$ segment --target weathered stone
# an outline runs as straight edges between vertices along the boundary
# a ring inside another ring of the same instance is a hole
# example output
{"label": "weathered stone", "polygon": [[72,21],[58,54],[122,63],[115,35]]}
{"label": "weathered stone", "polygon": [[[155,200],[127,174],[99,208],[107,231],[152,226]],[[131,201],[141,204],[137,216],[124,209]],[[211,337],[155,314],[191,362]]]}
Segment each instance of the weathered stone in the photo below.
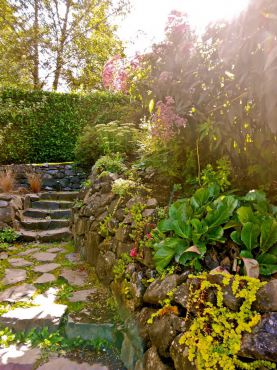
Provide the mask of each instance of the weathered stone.
{"label": "weathered stone", "polygon": [[67,280],[69,284],[77,286],[81,286],[85,285],[87,280],[88,276],[87,272],[83,271],[66,269],[67,268],[63,269],[60,275],[62,277]]}
{"label": "weathered stone", "polygon": [[175,369],[178,370],[196,370],[196,368],[188,359],[188,348],[180,345],[179,342],[182,336],[182,334],[181,334],[175,338],[171,345],[170,349],[170,353],[171,357],[173,360]]}
{"label": "weathered stone", "polygon": [[57,255],[52,253],[44,252],[39,252],[34,254],[33,253],[32,258],[33,258],[40,262],[46,262],[50,261],[49,262],[54,260],[55,259]]}
{"label": "weathered stone", "polygon": [[147,322],[151,317],[157,310],[147,307],[143,307],[141,311],[139,311],[136,315],[136,321],[138,328],[140,337],[141,337],[145,344],[146,346],[150,339],[149,334],[149,330],[151,330],[152,325],[148,324]]}
{"label": "weathered stone", "polygon": [[13,215],[11,207],[7,207],[5,208],[0,208],[0,220],[1,222],[9,224],[12,223],[13,217]]}
{"label": "weathered stone", "polygon": [[35,293],[36,289],[33,285],[27,284],[23,284],[21,285],[9,288],[4,291],[0,293],[0,302],[25,302],[29,300],[33,295]]}
{"label": "weathered stone", "polygon": [[6,269],[5,273],[5,277],[2,282],[3,282],[4,285],[8,285],[15,284],[17,283],[25,280],[27,276],[27,274],[25,270],[17,269]]}
{"label": "weathered stone", "polygon": [[133,248],[133,244],[132,243],[128,243],[118,242],[116,248],[116,253],[117,257],[119,257],[123,254],[127,254],[129,255],[132,248]]}
{"label": "weathered stone", "polygon": [[174,292],[174,296],[173,294],[174,300],[175,302],[185,308],[187,308],[188,301],[189,297],[189,287],[187,284],[183,284],[179,286],[178,286],[176,290]]}
{"label": "weathered stone", "polygon": [[150,284],[145,293],[143,298],[144,302],[152,304],[159,304],[159,302],[167,298],[167,294],[175,288],[177,287],[178,279],[178,275],[174,274],[166,276],[164,280],[158,279],[156,280]]}
{"label": "weathered stone", "polygon": [[8,258],[8,254],[5,252],[1,252],[0,255],[0,260],[6,260]]}
{"label": "weathered stone", "polygon": [[31,266],[32,264],[32,262],[28,261],[24,260],[26,259],[20,258],[12,258],[8,260],[8,261],[12,267],[22,267]]}
{"label": "weathered stone", "polygon": [[77,235],[84,235],[86,230],[86,226],[87,218],[79,218],[78,221],[75,226],[75,231]]}
{"label": "weathered stone", "polygon": [[6,313],[0,316],[0,324],[10,328],[17,332],[20,331],[25,331],[29,330],[33,328],[41,328],[47,326],[50,331],[54,330],[60,323],[61,320],[66,311],[67,306],[58,304],[44,304],[46,305],[23,308],[17,308]]}
{"label": "weathered stone", "polygon": [[10,204],[6,201],[2,200],[0,200],[0,208],[3,208],[8,206]]}
{"label": "weathered stone", "polygon": [[30,370],[34,369],[34,366],[39,359],[41,355],[41,350],[37,348],[31,348],[27,345],[23,345],[15,346],[17,345],[12,345],[7,348],[0,349],[0,370]]}
{"label": "weathered stone", "polygon": [[157,207],[158,203],[157,199],[153,198],[151,198],[147,200],[146,205],[148,208],[153,208]]}
{"label": "weathered stone", "polygon": [[54,248],[47,249],[47,252],[51,253],[64,252],[64,249],[62,248],[56,247],[52,247]]}
{"label": "weathered stone", "polygon": [[77,263],[80,262],[80,257],[79,253],[69,253],[71,254],[67,254],[65,257],[67,260],[73,263]]}
{"label": "weathered stone", "polygon": [[169,348],[172,342],[177,335],[181,332],[185,330],[185,322],[180,318],[172,314],[155,319],[149,331],[150,338],[152,343],[157,349],[159,354],[163,357],[170,357]]}
{"label": "weathered stone", "polygon": [[268,313],[263,316],[261,322],[257,326],[253,328],[251,334],[244,334],[242,340],[240,352],[239,354],[244,357],[247,357],[255,359],[261,359],[270,361],[277,362],[277,313]]}
{"label": "weathered stone", "polygon": [[128,241],[129,237],[129,236],[131,232],[132,231],[130,226],[124,225],[126,226],[120,226],[117,230],[115,234],[115,239],[121,242],[125,242]]}
{"label": "weathered stone", "polygon": [[96,266],[96,263],[99,253],[100,252],[98,247],[101,241],[101,239],[100,235],[96,232],[90,232],[86,235],[85,254],[86,260],[94,266]]}
{"label": "weathered stone", "polygon": [[148,349],[144,355],[143,362],[143,369],[146,370],[168,370],[171,368],[170,367],[164,364],[160,358],[158,353],[156,347],[152,346],[149,350]]}
{"label": "weathered stone", "polygon": [[256,310],[263,312],[276,312],[277,310],[277,279],[274,279],[269,282],[257,292],[256,299],[256,300],[253,305]]}
{"label": "weathered stone", "polygon": [[33,298],[33,303],[36,305],[44,305],[53,304],[55,301],[58,294],[59,290],[60,289],[52,287],[43,293],[38,295]]}
{"label": "weathered stone", "polygon": [[58,359],[53,359],[51,360],[47,363],[40,366],[37,370],[107,370],[109,369],[105,366],[100,364],[95,364],[91,365],[87,363],[77,363],[65,358],[56,358]]}
{"label": "weathered stone", "polygon": [[56,278],[53,274],[47,273],[45,273],[42,275],[33,282],[36,284],[43,284],[55,281],[56,279]]}
{"label": "weathered stone", "polygon": [[71,302],[83,302],[87,301],[89,297],[97,291],[96,289],[89,289],[87,290],[83,290],[74,292],[72,296],[72,297],[69,298],[70,303]]}
{"label": "weathered stone", "polygon": [[97,260],[96,271],[99,278],[103,283],[108,284],[113,280],[113,267],[116,261],[115,255],[113,252],[109,251],[103,255],[101,254],[100,253]]}
{"label": "weathered stone", "polygon": [[155,209],[146,209],[142,212],[142,216],[146,218],[146,217],[150,217],[155,213]]}
{"label": "weathered stone", "polygon": [[39,248],[31,248],[23,252],[21,252],[17,255],[22,256],[26,256],[34,253],[40,250]]}
{"label": "weathered stone", "polygon": [[61,264],[53,263],[47,263],[49,264],[38,265],[40,266],[35,266],[33,270],[35,271],[33,272],[46,273],[47,273],[56,269],[61,266],[59,265]]}

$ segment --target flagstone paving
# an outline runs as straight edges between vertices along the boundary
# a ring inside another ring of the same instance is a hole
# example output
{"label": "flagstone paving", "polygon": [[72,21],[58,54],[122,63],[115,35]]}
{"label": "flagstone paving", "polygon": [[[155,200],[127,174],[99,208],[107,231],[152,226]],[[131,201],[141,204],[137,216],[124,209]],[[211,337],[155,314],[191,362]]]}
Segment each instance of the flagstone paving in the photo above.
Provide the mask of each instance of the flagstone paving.
{"label": "flagstone paving", "polygon": [[[7,327],[15,333],[27,332],[32,329],[42,330],[46,327],[49,333],[56,332],[60,326],[64,325],[64,330],[70,332],[69,338],[74,338],[74,332],[84,338],[94,339],[87,334],[95,335],[97,340],[109,337],[114,325],[110,323],[106,326],[96,322],[101,315],[98,310],[103,308],[104,303],[99,303],[99,297],[103,297],[103,302],[108,301],[106,293],[102,291],[96,276],[94,281],[88,266],[81,261],[79,253],[73,253],[69,243],[43,244],[33,243],[14,246],[1,253],[0,284],[0,331]],[[67,354],[62,352],[57,355],[50,352],[45,355],[44,350],[39,348],[31,348],[26,342],[3,345],[0,337],[0,370],[82,370],[121,370],[125,368],[118,358],[110,360],[106,355],[99,358],[99,352],[81,360],[70,352],[70,360]],[[98,317],[93,323],[87,322],[80,322],[78,315],[84,317],[84,312],[89,312],[89,316]],[[87,333],[82,333],[83,326],[87,329]],[[67,326],[68,316],[70,322]]]}

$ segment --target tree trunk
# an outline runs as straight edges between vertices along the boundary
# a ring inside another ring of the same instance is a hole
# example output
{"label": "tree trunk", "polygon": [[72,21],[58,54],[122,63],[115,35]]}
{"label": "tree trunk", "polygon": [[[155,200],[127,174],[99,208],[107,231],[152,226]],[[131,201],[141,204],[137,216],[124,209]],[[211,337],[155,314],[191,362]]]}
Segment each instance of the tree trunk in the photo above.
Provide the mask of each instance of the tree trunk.
{"label": "tree trunk", "polygon": [[34,53],[33,60],[34,64],[33,73],[33,81],[34,89],[40,89],[39,70],[39,0],[34,0]]}
{"label": "tree trunk", "polygon": [[52,87],[54,91],[56,91],[58,87],[61,73],[63,65],[63,56],[64,48],[67,36],[67,32],[68,18],[70,7],[70,0],[66,1],[66,8],[65,15],[61,32],[61,36],[59,42],[56,59],[56,63],[54,75],[54,79]]}

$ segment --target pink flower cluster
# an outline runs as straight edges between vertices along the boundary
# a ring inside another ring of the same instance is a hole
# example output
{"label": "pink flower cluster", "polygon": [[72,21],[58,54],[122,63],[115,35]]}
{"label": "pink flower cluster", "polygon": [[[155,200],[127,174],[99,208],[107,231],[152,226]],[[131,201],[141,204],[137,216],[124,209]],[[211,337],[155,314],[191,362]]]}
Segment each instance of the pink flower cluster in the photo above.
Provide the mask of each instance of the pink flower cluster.
{"label": "pink flower cluster", "polygon": [[152,136],[165,141],[168,141],[173,138],[176,133],[176,128],[178,133],[182,127],[183,128],[186,126],[187,120],[176,113],[175,106],[175,102],[172,96],[168,96],[165,98],[165,102],[159,101],[156,105],[156,112],[152,115],[151,124],[151,132]]}
{"label": "pink flower cluster", "polygon": [[117,92],[119,91],[123,92],[127,92],[127,84],[128,76],[126,72],[124,60],[122,59],[120,55],[117,55],[108,60],[104,66],[102,76],[103,84],[106,89]]}
{"label": "pink flower cluster", "polygon": [[109,60],[108,60],[104,66],[103,70],[102,75],[103,84],[105,88],[111,91],[127,93],[128,91],[128,81],[130,72],[134,71],[139,68],[141,64],[142,56],[137,55],[130,61],[123,59],[120,55],[116,55]]}
{"label": "pink flower cluster", "polygon": [[189,26],[186,20],[186,14],[176,10],[174,10],[169,14],[165,31],[168,34],[173,34],[171,33],[178,34],[182,34],[186,33],[189,29]]}

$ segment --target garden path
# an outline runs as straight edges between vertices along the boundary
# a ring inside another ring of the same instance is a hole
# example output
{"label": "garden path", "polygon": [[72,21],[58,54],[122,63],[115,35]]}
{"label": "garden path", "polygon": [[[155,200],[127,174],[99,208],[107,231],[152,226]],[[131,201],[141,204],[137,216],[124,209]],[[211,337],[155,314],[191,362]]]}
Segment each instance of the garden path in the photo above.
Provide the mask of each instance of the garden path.
{"label": "garden path", "polygon": [[106,345],[115,341],[115,327],[113,317],[115,313],[115,306],[107,289],[100,284],[92,268],[81,260],[79,254],[73,253],[71,243],[47,244],[16,244],[0,255],[0,370],[75,370],[91,370],[124,369],[115,349]]}

